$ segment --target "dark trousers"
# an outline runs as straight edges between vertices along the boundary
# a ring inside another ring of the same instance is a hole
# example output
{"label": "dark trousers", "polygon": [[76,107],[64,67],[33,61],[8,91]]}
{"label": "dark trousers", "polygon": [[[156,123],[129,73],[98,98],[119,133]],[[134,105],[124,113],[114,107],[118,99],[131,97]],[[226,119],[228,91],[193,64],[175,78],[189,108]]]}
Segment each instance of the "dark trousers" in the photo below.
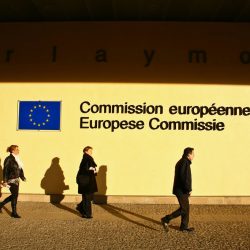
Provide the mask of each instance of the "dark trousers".
{"label": "dark trousers", "polygon": [[180,208],[165,217],[166,219],[166,220],[170,221],[170,220],[178,217],[181,216],[181,224],[180,228],[183,229],[188,228],[189,218],[189,195],[187,194],[183,194],[179,196],[177,196],[177,197],[180,207]]}
{"label": "dark trousers", "polygon": [[9,202],[11,202],[12,212],[15,213],[16,213],[16,208],[18,196],[19,190],[19,185],[17,185],[10,183],[12,184],[8,184],[10,185],[10,189],[11,195],[4,200],[1,204],[2,204],[2,206],[8,203]]}
{"label": "dark trousers", "polygon": [[79,206],[81,209],[83,214],[89,217],[92,216],[92,206],[91,202],[93,198],[93,194],[82,194],[82,200],[79,205]]}

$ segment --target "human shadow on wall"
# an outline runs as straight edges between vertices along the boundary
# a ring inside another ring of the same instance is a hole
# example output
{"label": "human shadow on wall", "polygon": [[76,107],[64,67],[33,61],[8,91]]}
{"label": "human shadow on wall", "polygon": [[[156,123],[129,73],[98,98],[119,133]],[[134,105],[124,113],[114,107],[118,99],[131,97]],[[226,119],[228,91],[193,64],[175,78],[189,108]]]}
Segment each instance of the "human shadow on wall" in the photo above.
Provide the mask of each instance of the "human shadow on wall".
{"label": "human shadow on wall", "polygon": [[106,196],[107,188],[107,166],[105,165],[101,165],[99,168],[96,178],[98,190],[97,194],[96,192],[93,198],[93,202],[96,204],[107,204],[107,194]]}
{"label": "human shadow on wall", "polygon": [[64,200],[65,195],[62,193],[66,190],[69,190],[69,186],[65,184],[64,180],[66,179],[65,178],[61,167],[59,163],[61,158],[55,157],[52,160],[50,167],[48,168],[42,180],[41,181],[41,186],[45,191],[45,195],[49,195],[50,197],[50,203],[59,208],[65,210],[74,214],[78,215],[78,213],[74,210],[60,203]]}

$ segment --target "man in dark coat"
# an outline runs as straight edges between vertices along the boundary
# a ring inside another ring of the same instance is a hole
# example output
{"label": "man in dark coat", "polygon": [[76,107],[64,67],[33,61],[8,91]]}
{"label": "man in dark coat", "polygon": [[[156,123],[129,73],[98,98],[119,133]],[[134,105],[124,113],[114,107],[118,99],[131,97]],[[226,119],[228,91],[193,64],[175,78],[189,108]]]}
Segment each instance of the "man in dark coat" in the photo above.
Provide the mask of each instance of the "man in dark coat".
{"label": "man in dark coat", "polygon": [[97,171],[96,173],[96,168],[97,166],[92,157],[92,147],[88,146],[83,149],[83,156],[76,179],[78,186],[78,193],[83,195],[82,196],[82,201],[78,204],[76,209],[81,213],[83,218],[92,218],[92,209],[91,202],[93,198],[93,194],[98,191],[97,187],[96,178],[95,178]]}
{"label": "man in dark coat", "polygon": [[178,200],[180,207],[179,209],[168,215],[167,215],[161,219],[161,222],[165,230],[168,231],[168,224],[170,220],[175,218],[181,216],[181,221],[180,230],[184,232],[190,232],[194,231],[194,228],[190,228],[188,227],[189,219],[189,197],[191,193],[192,189],[192,184],[191,171],[190,166],[194,157],[194,149],[189,147],[184,149],[184,152],[182,157],[177,163],[175,167],[175,175],[173,189],[173,194],[175,194]]}

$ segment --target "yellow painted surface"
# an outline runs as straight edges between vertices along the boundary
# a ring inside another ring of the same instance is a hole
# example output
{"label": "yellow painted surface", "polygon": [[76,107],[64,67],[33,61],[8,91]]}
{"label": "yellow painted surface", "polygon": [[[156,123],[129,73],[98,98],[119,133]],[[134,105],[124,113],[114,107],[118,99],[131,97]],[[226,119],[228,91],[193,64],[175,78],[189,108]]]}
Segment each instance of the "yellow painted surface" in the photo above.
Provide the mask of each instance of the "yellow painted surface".
{"label": "yellow painted surface", "polygon": [[[5,151],[8,145],[17,144],[20,148],[20,155],[24,163],[27,182],[21,184],[20,193],[44,194],[44,190],[41,186],[41,182],[53,159],[57,156],[65,178],[62,182],[70,187],[63,194],[77,194],[77,188],[75,178],[82,155],[83,146],[90,145],[94,148],[94,158],[99,166],[107,166],[106,182],[107,186],[107,195],[137,195],[154,196],[171,195],[175,163],[179,160],[185,147],[190,146],[195,148],[195,158],[192,165],[193,183],[193,195],[202,196],[250,196],[250,167],[249,163],[250,149],[250,121],[249,116],[216,116],[207,115],[203,118],[195,115],[182,116],[169,114],[169,107],[173,105],[210,106],[214,103],[218,106],[250,107],[250,85],[157,84],[60,83],[0,83],[0,155],[2,168],[4,158],[8,155]],[[61,131],[23,131],[17,130],[18,100],[27,101],[38,100],[51,101],[62,100],[61,123]],[[162,105],[164,109],[163,114],[83,114],[80,110],[80,104],[84,101],[88,101],[92,104],[130,104],[139,105],[145,102],[149,105]],[[187,121],[199,120],[223,122],[225,126],[223,131],[152,130],[148,126],[148,122],[152,117],[157,117],[161,120],[174,120]],[[93,120],[143,120],[146,128],[139,130],[118,129],[112,132],[108,129],[80,129],[80,120],[81,116],[88,116]],[[58,181],[59,176],[55,175],[54,183]]]}
{"label": "yellow painted surface", "polygon": [[[169,113],[169,108],[174,105],[178,106],[237,107],[250,107],[250,75],[249,24],[181,23],[138,23],[80,22],[78,23],[6,23],[0,24],[0,93],[0,178],[7,146],[18,143],[25,168],[27,182],[21,184],[20,192],[24,194],[44,194],[45,190],[62,194],[78,194],[75,178],[81,160],[83,146],[93,145],[95,159],[101,172],[97,175],[100,194],[114,195],[163,196],[171,194],[174,174],[174,166],[181,156],[184,148],[190,146],[195,148],[195,158],[192,165],[193,181],[193,196],[250,196],[250,167],[249,163],[250,149],[250,116],[206,115],[202,118],[198,115],[174,115]],[[61,131],[25,131],[17,130],[19,100],[24,101],[62,101]],[[83,114],[80,109],[80,104],[85,101],[95,104],[161,105],[163,109],[163,114]],[[153,117],[163,121],[190,121],[223,123],[225,127],[222,131],[174,130],[150,129],[149,122]],[[80,117],[88,117],[92,120],[141,120],[145,124],[143,129],[117,129],[113,132],[108,129],[80,129]],[[199,53],[190,55],[193,50]],[[106,176],[104,171],[107,167]]]}

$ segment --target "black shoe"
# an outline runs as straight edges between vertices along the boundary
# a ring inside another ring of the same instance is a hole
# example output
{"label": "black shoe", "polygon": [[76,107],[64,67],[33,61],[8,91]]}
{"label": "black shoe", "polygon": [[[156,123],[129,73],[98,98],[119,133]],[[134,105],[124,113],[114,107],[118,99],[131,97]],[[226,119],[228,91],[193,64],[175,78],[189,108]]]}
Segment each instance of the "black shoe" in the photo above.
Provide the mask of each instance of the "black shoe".
{"label": "black shoe", "polygon": [[180,231],[189,233],[194,232],[194,228],[192,227],[188,228],[180,228]]}
{"label": "black shoe", "polygon": [[89,216],[85,214],[83,214],[82,217],[88,219],[94,218],[90,215],[91,216]]}
{"label": "black shoe", "polygon": [[20,218],[22,217],[17,214],[18,213],[13,213],[12,212],[11,217],[16,218]]}
{"label": "black shoe", "polygon": [[169,231],[169,227],[168,226],[169,220],[166,219],[166,217],[162,217],[164,218],[161,218],[161,223],[165,231],[168,232]]}
{"label": "black shoe", "polygon": [[79,203],[76,207],[76,211],[77,209],[82,215],[83,210],[79,205]]}

